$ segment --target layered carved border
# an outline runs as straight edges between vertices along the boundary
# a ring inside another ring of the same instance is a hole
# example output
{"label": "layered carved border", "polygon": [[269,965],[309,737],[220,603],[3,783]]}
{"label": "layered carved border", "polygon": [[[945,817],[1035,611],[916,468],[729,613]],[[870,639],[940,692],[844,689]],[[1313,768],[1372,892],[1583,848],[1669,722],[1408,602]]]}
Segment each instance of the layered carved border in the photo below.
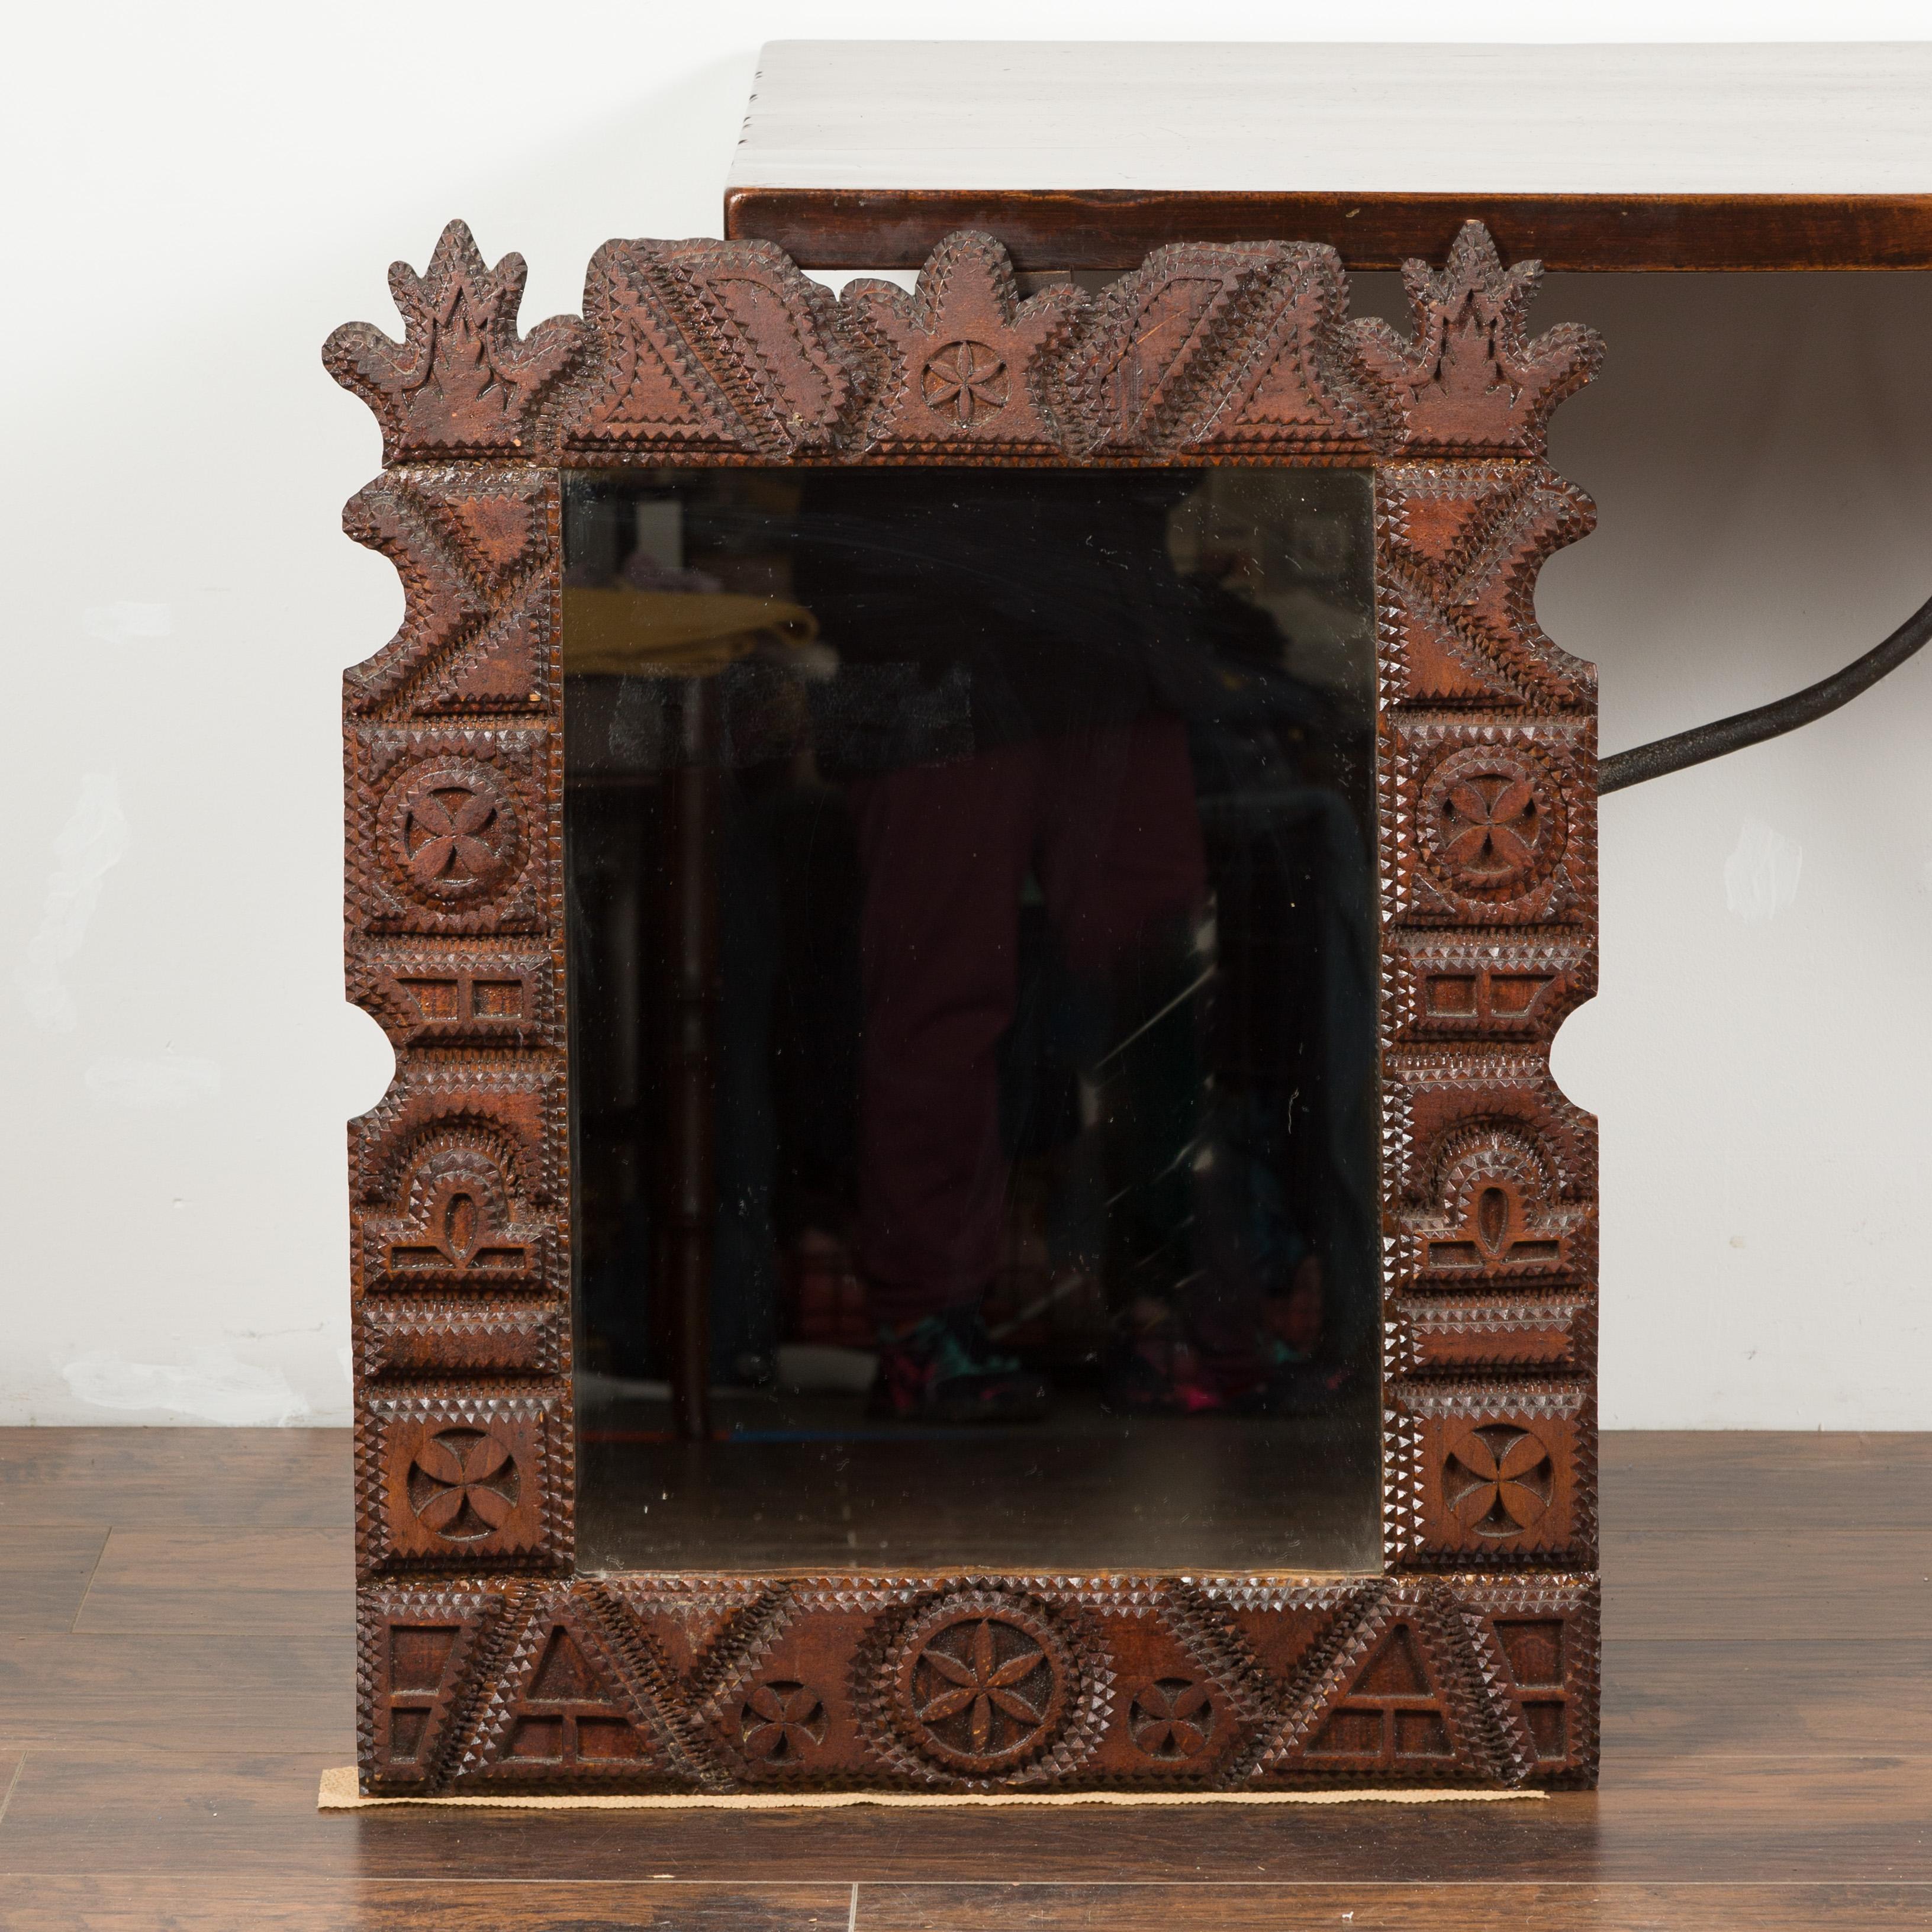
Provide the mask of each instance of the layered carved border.
{"label": "layered carved border", "polygon": [[[1171,246],[1096,295],[1059,283],[1024,298],[996,239],[962,232],[936,249],[914,290],[855,282],[836,301],[768,243],[612,242],[591,262],[584,312],[518,333],[522,259],[487,266],[462,224],[449,226],[424,274],[392,270],[404,340],[356,323],[331,337],[324,360],[382,424],[386,470],[348,505],[346,531],[395,562],[406,596],[398,635],[345,676],[348,987],[397,1048],[391,1092],[350,1128],[362,1776],[370,1790],[1252,1788],[1312,1784],[1590,1784],[1596,1768],[1595,1129],[1549,1076],[1554,1030],[1595,986],[1595,682],[1537,625],[1533,592],[1541,562],[1591,527],[1592,506],[1543,461],[1548,414],[1594,370],[1597,338],[1574,326],[1528,335],[1536,264],[1504,266],[1473,223],[1440,267],[1408,264],[1411,333],[1347,315],[1347,281],[1333,250],[1296,243]],[[1374,472],[1378,638],[1384,1575],[1340,1582],[1256,1576],[574,1576],[563,957],[560,472],[577,466],[957,463],[1348,464]]]}
{"label": "layered carved border", "polygon": [[[590,264],[583,317],[554,317],[519,338],[515,316],[526,268],[514,254],[490,269],[461,222],[447,227],[424,276],[397,263],[390,280],[406,328],[400,344],[366,323],[338,329],[323,351],[329,371],[367,401],[382,424],[388,476],[354,500],[350,532],[386,550],[432,590],[440,563],[464,578],[478,508],[442,510],[448,490],[475,490],[453,459],[510,465],[488,479],[509,500],[542,494],[545,469],[697,460],[1205,460],[1234,458],[1535,459],[1552,408],[1589,379],[1601,357],[1598,338],[1572,324],[1529,338],[1526,312],[1541,274],[1534,262],[1503,268],[1480,226],[1466,224],[1441,269],[1412,262],[1404,273],[1415,320],[1408,338],[1378,320],[1348,318],[1347,279],[1332,248],[1300,242],[1169,246],[1096,296],[1066,281],[1022,300],[1004,249],[989,235],[950,236],[929,257],[911,294],[884,281],[852,281],[837,300],[769,242],[637,240],[608,242]],[[1517,668],[1582,688],[1588,672],[1552,650],[1528,613],[1526,578],[1549,551],[1588,527],[1589,506],[1545,472],[1490,465],[1412,483],[1388,532],[1391,568],[1410,567],[1480,633],[1486,618]],[[457,602],[412,613],[422,636],[462,619]],[[382,656],[351,677],[357,686],[382,681]]]}
{"label": "layered carved border", "polygon": [[364,1772],[373,1790],[657,1789],[715,1792],[869,1788],[942,1792],[1102,1789],[1256,1790],[1336,1784],[1584,1784],[1596,1766],[1598,1602],[1594,1578],[1474,1574],[1314,1583],[1277,1578],[1046,1577],[964,1574],[938,1577],[676,1576],[541,1582],[501,1578],[368,1586],[362,1594],[359,1657]]}

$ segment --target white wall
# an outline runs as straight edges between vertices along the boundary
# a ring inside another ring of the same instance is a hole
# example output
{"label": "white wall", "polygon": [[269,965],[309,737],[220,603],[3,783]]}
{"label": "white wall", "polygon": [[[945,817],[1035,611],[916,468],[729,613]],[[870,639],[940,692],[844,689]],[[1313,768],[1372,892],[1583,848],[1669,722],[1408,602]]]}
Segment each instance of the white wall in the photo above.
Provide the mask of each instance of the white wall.
{"label": "white wall", "polygon": [[[1832,716],[1787,738],[1602,800],[1602,992],[1558,1036],[1552,1064],[1565,1089],[1603,1120],[1604,1413],[1612,1424],[1900,1427],[1932,1426],[1932,1272],[1918,1230],[1932,1169],[1932,656]],[[1542,313],[1590,320],[1610,342],[1604,376],[1553,423],[1552,459],[1598,499],[1598,531],[1545,567],[1538,608],[1551,634],[1601,667],[1603,746],[1613,751],[1778,697],[1815,680],[1874,644],[1932,593],[1932,275],[1550,278]]]}
{"label": "white wall", "polygon": [[[487,252],[529,256],[526,322],[576,305],[584,262],[608,235],[716,232],[718,193],[761,39],[905,33],[904,10],[882,4],[471,4],[352,14],[208,4],[45,8],[8,43],[14,81],[0,141],[8,236],[0,782],[0,1422],[344,1421],[347,1412],[343,1120],[380,1093],[390,1058],[374,1024],[340,1002],[338,675],[394,628],[401,599],[392,567],[339,536],[339,506],[380,464],[374,422],[319,367],[327,330],[352,316],[392,323],[382,271],[399,254],[422,266],[446,218],[464,213]],[[1932,1426],[1932,1332],[1914,1212],[1931,1180],[1932,826],[1926,812],[1932,662],[1802,736],[1604,802],[1604,994],[1559,1040],[1558,1072],[1605,1125],[1604,1415],[1614,1425]],[[1594,321],[1612,344],[1605,377],[1558,418],[1555,457],[1602,506],[1600,532],[1548,568],[1540,609],[1558,639],[1604,667],[1604,743],[1612,748],[1785,691],[1860,650],[1932,590],[1932,379],[1923,350],[1932,298],[1922,278],[1568,278],[1552,281],[1541,316]],[[1170,7],[988,2],[971,22],[986,37],[1171,34]],[[1712,3],[1603,9],[1576,24],[1600,38],[1730,38],[1736,12]],[[1910,34],[1914,9],[1876,4],[1756,12],[1751,31],[1811,37]],[[1327,10],[1272,2],[1196,8],[1187,29],[1220,39],[1323,32]],[[1400,4],[1343,24],[1354,37],[1441,38],[1456,27],[1432,5]]]}

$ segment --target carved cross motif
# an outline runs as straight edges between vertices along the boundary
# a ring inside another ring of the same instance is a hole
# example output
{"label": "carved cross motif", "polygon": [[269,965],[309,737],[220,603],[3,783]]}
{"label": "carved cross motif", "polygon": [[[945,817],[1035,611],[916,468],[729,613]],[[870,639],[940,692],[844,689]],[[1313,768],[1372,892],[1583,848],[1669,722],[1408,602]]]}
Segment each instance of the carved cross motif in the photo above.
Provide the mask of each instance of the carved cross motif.
{"label": "carved cross motif", "polygon": [[1508,772],[1486,772],[1466,778],[1448,792],[1440,808],[1444,832],[1439,849],[1444,863],[1470,878],[1486,884],[1506,882],[1528,870],[1541,835],[1534,796],[1526,778]]}
{"label": "carved cross motif", "polygon": [[452,1427],[439,1431],[424,1441],[411,1464],[408,1478],[410,1504],[419,1523],[446,1541],[470,1541],[487,1537],[504,1526],[515,1507],[519,1487],[518,1466],[508,1445],[488,1431]]}
{"label": "carved cross motif", "polygon": [[423,796],[407,808],[406,832],[410,873],[424,886],[468,880],[485,883],[501,868],[501,854],[487,837],[497,817],[497,802],[485,793],[451,788]]}
{"label": "carved cross motif", "polygon": [[500,1383],[474,1394],[378,1387],[366,1396],[363,1408],[374,1424],[358,1444],[358,1482],[382,1498],[380,1518],[367,1524],[370,1536],[360,1560],[380,1568],[471,1566],[549,1567],[556,1562],[554,1491],[545,1473],[556,1450],[559,1396],[541,1388],[512,1388]]}
{"label": "carved cross motif", "polygon": [[809,1748],[824,1742],[827,1727],[827,1718],[821,1699],[808,1687],[796,1681],[776,1680],[754,1686],[740,1712],[740,1738],[746,1755],[754,1760],[781,1768],[799,1762]]}
{"label": "carved cross motif", "polygon": [[1216,1719],[1208,1684],[1197,1679],[1163,1678],[1144,1685],[1136,1694],[1130,1712],[1130,1732],[1136,1747],[1150,1757],[1166,1762],[1200,1755],[1214,1732]]}
{"label": "carved cross motif", "polygon": [[516,866],[519,844],[517,814],[507,791],[490,770],[479,760],[433,763],[399,777],[382,808],[393,840],[393,862],[416,900],[433,908],[460,907],[489,898]]}
{"label": "carved cross motif", "polygon": [[1546,874],[1561,854],[1564,826],[1544,773],[1528,754],[1477,746],[1450,752],[1431,772],[1420,801],[1421,830],[1433,868],[1442,882],[1462,896],[1492,901],[1512,898]]}
{"label": "carved cross motif", "polygon": [[1554,1483],[1550,1454],[1539,1437],[1526,1430],[1502,1424],[1470,1430],[1457,1439],[1450,1450],[1443,1474],[1445,1498],[1454,1515],[1475,1535],[1490,1539],[1510,1538],[1537,1522],[1549,1508]]}

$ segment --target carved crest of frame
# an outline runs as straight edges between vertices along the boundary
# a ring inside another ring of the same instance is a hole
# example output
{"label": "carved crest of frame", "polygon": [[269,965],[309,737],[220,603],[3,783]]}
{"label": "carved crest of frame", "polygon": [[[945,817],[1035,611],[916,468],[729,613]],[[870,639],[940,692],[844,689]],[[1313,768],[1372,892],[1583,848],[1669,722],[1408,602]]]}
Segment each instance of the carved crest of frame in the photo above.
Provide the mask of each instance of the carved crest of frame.
{"label": "carved crest of frame", "polygon": [[[1550,1078],[1550,1040],[1595,982],[1595,682],[1538,626],[1533,590],[1543,560],[1590,529],[1592,506],[1543,461],[1548,414],[1595,369],[1598,340],[1576,326],[1528,334],[1537,265],[1505,266],[1473,223],[1438,268],[1409,264],[1410,334],[1347,315],[1347,280],[1332,250],[1298,243],[1167,247],[1095,296],[1061,284],[1023,299],[997,240],[963,232],[940,244],[912,291],[860,281],[835,300],[767,243],[613,242],[590,263],[584,312],[518,333],[522,259],[487,266],[462,224],[449,226],[424,274],[392,270],[403,340],[360,323],[337,331],[324,359],[382,424],[385,470],[348,505],[346,530],[394,562],[407,596],[398,634],[345,677],[348,988],[394,1042],[398,1072],[383,1102],[350,1126],[362,1777],[369,1790],[1126,1788],[1246,1790],[1312,1783],[1586,1784],[1596,1769],[1595,1130]],[[1378,639],[1384,1574],[1341,1582],[1278,1576],[574,1576],[562,857],[561,472],[628,464],[1340,462],[1373,470]],[[1011,1688],[998,1722],[962,1725],[927,1690],[940,1677]]]}

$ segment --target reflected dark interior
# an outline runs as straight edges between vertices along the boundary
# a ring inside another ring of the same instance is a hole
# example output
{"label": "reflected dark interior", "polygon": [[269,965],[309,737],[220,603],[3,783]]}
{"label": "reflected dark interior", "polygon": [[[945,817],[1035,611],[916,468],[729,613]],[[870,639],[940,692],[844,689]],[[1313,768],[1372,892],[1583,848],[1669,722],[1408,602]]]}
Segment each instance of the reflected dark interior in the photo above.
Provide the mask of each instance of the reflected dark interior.
{"label": "reflected dark interior", "polygon": [[1360,1571],[1378,1568],[1372,506],[1366,471],[1006,470],[676,470],[569,478],[563,594],[581,1568],[1230,1568]]}

